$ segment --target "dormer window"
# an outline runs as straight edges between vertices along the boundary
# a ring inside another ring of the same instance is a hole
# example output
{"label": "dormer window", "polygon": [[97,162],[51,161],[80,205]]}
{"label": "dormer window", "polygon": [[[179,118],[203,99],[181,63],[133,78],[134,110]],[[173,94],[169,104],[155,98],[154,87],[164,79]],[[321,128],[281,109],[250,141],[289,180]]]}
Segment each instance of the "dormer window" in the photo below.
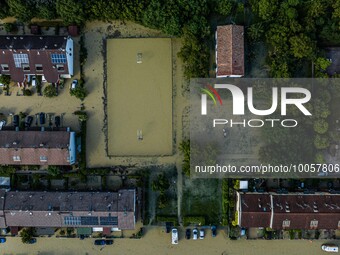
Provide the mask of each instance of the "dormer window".
{"label": "dormer window", "polygon": [[8,64],[1,64],[2,71],[9,71],[9,67]]}
{"label": "dormer window", "polygon": [[315,229],[318,227],[318,221],[316,220],[312,220],[310,224],[310,228]]}
{"label": "dormer window", "polygon": [[29,72],[30,70],[30,66],[27,64],[22,64],[23,71],[25,72]]}
{"label": "dormer window", "polygon": [[13,156],[13,161],[18,162],[22,161],[21,160],[20,156]]}
{"label": "dormer window", "polygon": [[47,162],[47,156],[40,156],[40,162]]}
{"label": "dormer window", "polygon": [[290,226],[290,220],[284,220],[282,224],[282,227],[285,228],[289,228]]}

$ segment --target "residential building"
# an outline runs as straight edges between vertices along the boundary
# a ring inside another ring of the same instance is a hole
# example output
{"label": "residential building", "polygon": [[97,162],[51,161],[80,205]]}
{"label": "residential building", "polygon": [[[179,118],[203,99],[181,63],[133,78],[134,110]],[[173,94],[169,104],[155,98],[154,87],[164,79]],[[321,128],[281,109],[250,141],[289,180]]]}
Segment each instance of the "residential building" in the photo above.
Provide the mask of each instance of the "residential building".
{"label": "residential building", "polygon": [[215,51],[216,59],[216,78],[225,77],[240,77],[244,76],[245,72],[244,63],[244,27],[237,25],[227,25],[223,26],[218,26],[215,34],[216,40],[216,47]]}
{"label": "residential building", "polygon": [[249,193],[237,192],[237,205],[238,223],[240,227],[247,228],[255,227],[258,228],[271,228],[276,230],[283,229],[340,229],[340,194],[320,193],[311,194],[297,193],[280,194],[274,193]]}
{"label": "residential building", "polygon": [[71,165],[76,163],[76,136],[75,132],[61,131],[8,131],[2,130],[0,133],[0,164],[3,165]]}
{"label": "residential building", "polygon": [[0,75],[10,75],[12,80],[16,82],[26,82],[30,75],[39,75],[44,76],[47,82],[52,83],[56,83],[61,78],[70,78],[73,74],[73,60],[74,56],[73,41],[70,37],[58,36],[27,36],[23,35],[15,36],[0,36]]}
{"label": "residential building", "polygon": [[1,191],[3,199],[0,200],[3,204],[0,203],[0,227],[9,227],[16,229],[22,227],[53,228],[67,227],[78,228],[82,230],[85,228],[91,228],[95,231],[99,230],[109,232],[113,229],[117,229],[122,230],[135,228],[136,194],[134,189],[124,189],[117,192],[46,192],[24,191],[16,192],[12,191],[5,193]]}

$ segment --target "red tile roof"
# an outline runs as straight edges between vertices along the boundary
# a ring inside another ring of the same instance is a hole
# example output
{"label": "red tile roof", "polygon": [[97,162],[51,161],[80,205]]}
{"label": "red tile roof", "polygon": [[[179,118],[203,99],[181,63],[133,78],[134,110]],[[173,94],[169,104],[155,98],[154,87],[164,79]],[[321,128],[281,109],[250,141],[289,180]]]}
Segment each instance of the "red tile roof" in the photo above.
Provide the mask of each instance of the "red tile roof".
{"label": "red tile roof", "polygon": [[240,226],[248,228],[251,227],[270,227],[274,229],[336,229],[340,228],[340,194],[330,194],[326,193],[310,194],[300,194],[292,193],[288,194],[250,193],[239,193],[238,209],[240,216]]}
{"label": "red tile roof", "polygon": [[216,73],[216,77],[237,76],[244,76],[245,71],[244,70],[244,30],[243,26],[235,25],[227,25],[223,26],[218,26],[216,33],[216,62],[217,68]]}
{"label": "red tile roof", "polygon": [[[0,131],[0,164],[7,165],[71,165],[68,159],[70,154],[69,152],[70,132],[62,131],[5,131]],[[45,157],[46,161],[40,159],[40,157]]]}

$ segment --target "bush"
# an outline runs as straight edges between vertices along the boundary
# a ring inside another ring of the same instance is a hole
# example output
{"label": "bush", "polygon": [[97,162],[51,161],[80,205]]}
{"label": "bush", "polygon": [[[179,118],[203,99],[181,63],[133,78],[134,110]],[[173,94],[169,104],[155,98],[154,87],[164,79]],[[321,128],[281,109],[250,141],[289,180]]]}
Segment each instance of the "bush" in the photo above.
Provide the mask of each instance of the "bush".
{"label": "bush", "polygon": [[57,95],[57,91],[55,86],[51,84],[50,84],[46,86],[43,92],[44,96],[49,98],[56,97]]}
{"label": "bush", "polygon": [[181,153],[182,153],[184,157],[182,163],[182,171],[186,176],[190,176],[190,140],[185,141],[181,142],[179,149]]}
{"label": "bush", "polygon": [[178,226],[178,218],[174,216],[156,216],[156,221],[159,222],[169,222],[173,223],[174,226]]}
{"label": "bush", "polygon": [[13,23],[5,23],[4,26],[6,32],[8,33],[17,31],[17,26]]}
{"label": "bush", "polygon": [[318,133],[319,134],[325,134],[328,130],[328,124],[326,120],[324,119],[319,119],[314,122],[314,131]]}
{"label": "bush", "polygon": [[152,190],[155,191],[160,191],[162,193],[166,191],[170,187],[170,183],[168,179],[164,174],[160,174],[159,176],[158,174],[157,180],[153,181],[152,184]]}
{"label": "bush", "polygon": [[88,94],[87,90],[82,86],[81,87],[80,85],[75,88],[70,90],[70,95],[73,96],[74,96],[82,101],[83,101]]}
{"label": "bush", "polygon": [[26,96],[31,96],[32,95],[32,91],[29,89],[23,89],[23,95]]}
{"label": "bush", "polygon": [[54,166],[50,165],[50,167],[49,165],[47,171],[49,175],[56,177],[56,176],[60,176],[61,172],[60,168],[58,166]]}
{"label": "bush", "polygon": [[29,242],[33,237],[35,234],[35,228],[29,227],[31,228],[24,228],[21,232],[20,234],[22,242],[25,243],[29,243]]}
{"label": "bush", "polygon": [[191,224],[198,225],[202,226],[205,225],[205,217],[203,216],[186,216],[184,217],[183,218],[183,225],[186,226],[187,226]]}

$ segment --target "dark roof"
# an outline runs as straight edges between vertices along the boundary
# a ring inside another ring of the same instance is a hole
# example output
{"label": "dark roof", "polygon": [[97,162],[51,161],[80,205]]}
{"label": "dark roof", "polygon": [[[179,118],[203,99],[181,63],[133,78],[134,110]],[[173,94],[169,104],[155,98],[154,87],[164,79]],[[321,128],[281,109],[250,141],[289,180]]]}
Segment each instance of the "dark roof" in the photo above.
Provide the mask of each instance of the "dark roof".
{"label": "dark roof", "polygon": [[53,50],[66,49],[67,37],[61,36],[35,36],[31,35],[25,36],[26,35],[16,36],[10,36],[0,36],[0,49],[4,49],[9,50],[9,49],[24,50],[34,50],[32,49],[41,50]]}
{"label": "dark roof", "polygon": [[[54,165],[69,165],[69,155],[70,132],[62,131],[5,131],[0,131],[0,164],[11,165],[41,165],[45,164]],[[40,160],[40,156],[43,156],[47,158],[46,162]],[[21,159],[16,161],[13,157],[18,157]]]}
{"label": "dark roof", "polygon": [[237,25],[227,25],[223,26],[218,26],[216,33],[216,61],[217,69],[216,76],[219,77],[227,76],[236,75],[244,76],[244,27]]}
{"label": "dark roof", "polygon": [[[265,193],[239,193],[238,210],[240,214],[240,227],[269,227],[275,229],[336,229],[340,228],[340,194],[330,194],[326,193],[310,194],[301,194],[291,193],[287,194]],[[267,207],[265,210],[261,210]]]}
{"label": "dark roof", "polygon": [[[17,226],[24,227],[28,226],[35,227],[59,227],[72,226],[65,223],[66,217],[82,217],[96,220],[98,223],[96,224],[86,221],[74,226],[79,227],[117,227],[121,229],[134,229],[135,219],[135,190],[121,190],[117,192],[7,192],[4,212],[7,226]],[[104,225],[100,217],[112,217],[117,219],[117,222]]]}
{"label": "dark roof", "polygon": [[68,25],[68,34],[71,36],[77,36],[79,35],[78,26],[74,25],[70,25],[69,27]]}

